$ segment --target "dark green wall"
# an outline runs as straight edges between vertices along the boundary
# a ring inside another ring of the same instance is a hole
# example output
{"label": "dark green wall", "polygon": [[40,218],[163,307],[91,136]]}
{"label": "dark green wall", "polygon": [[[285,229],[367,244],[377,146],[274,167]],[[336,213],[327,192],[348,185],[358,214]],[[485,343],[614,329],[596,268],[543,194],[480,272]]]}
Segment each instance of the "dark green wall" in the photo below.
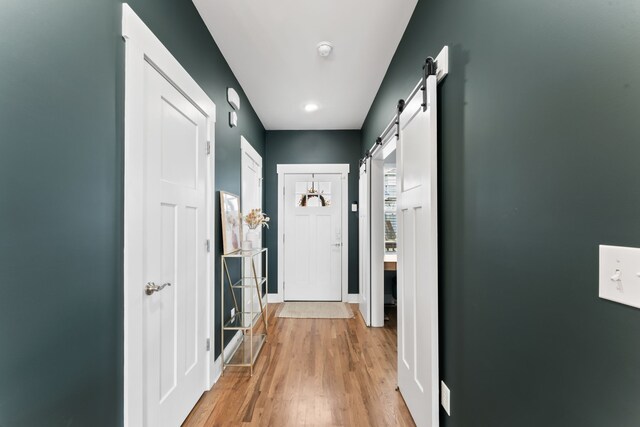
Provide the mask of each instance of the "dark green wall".
{"label": "dark green wall", "polygon": [[417,81],[425,56],[437,54],[445,43],[451,47],[451,71],[439,89],[440,245],[440,341],[441,375],[452,391],[452,416],[440,415],[445,426],[565,427],[640,426],[640,310],[598,299],[598,243],[640,247],[640,47],[640,9],[636,0],[592,1],[420,0],[363,128],[363,146],[367,148],[391,118],[397,100],[407,95]]}
{"label": "dark green wall", "polygon": [[[121,3],[117,1],[25,1],[4,0],[0,17],[0,277],[0,426],[118,426],[122,418],[122,254],[123,144],[122,140],[124,43],[120,35]],[[217,104],[216,151],[216,188],[240,193],[240,137],[242,133],[262,153],[264,148],[264,129],[190,1],[134,0],[129,3]],[[230,108],[225,99],[226,86],[233,86],[243,97],[238,129],[230,129],[226,123]],[[216,333],[216,356],[221,346]]]}
{"label": "dark green wall", "polygon": [[29,2],[11,0],[3,1],[0,21],[0,426],[117,425],[121,415],[122,329],[122,227],[121,154],[116,132],[116,81],[117,9],[113,2],[43,1]]}
{"label": "dark green wall", "polygon": [[321,131],[267,131],[266,136],[264,166],[266,211],[271,218],[270,227],[266,232],[266,242],[270,252],[269,265],[269,287],[271,292],[277,292],[277,242],[278,194],[277,165],[283,164],[347,163],[351,166],[348,181],[348,196],[349,206],[343,207],[349,210],[348,218],[349,236],[349,280],[348,287],[349,293],[358,293],[359,289],[358,274],[358,219],[355,213],[350,212],[350,203],[358,199],[358,163],[360,151],[361,132],[357,130],[336,131],[330,130]]}

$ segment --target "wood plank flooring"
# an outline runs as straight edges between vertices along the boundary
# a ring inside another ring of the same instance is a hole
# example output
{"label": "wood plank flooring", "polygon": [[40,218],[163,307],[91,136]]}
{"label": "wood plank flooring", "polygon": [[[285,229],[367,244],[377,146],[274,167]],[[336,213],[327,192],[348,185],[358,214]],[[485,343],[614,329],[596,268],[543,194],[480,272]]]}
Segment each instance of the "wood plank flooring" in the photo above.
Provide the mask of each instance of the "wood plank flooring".
{"label": "wood plank flooring", "polygon": [[[291,319],[277,318],[276,314],[280,307],[272,304],[269,311],[269,338],[259,357],[251,378],[248,369],[228,368],[212,389],[204,394],[183,425],[188,427],[215,426],[409,426],[415,425],[400,394],[396,389],[396,335],[395,320],[386,328],[367,328],[358,313],[354,319]],[[352,305],[353,311],[357,314],[357,305]]]}

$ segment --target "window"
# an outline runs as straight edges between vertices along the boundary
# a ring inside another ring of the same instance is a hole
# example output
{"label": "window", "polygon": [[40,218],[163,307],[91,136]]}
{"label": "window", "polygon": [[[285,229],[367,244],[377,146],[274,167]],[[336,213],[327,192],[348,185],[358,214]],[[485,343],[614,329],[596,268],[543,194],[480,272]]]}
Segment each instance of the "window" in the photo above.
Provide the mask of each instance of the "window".
{"label": "window", "polygon": [[396,167],[384,170],[384,209],[385,231],[385,252],[396,252],[397,215],[396,211],[397,207],[396,202]]}
{"label": "window", "polygon": [[302,182],[296,182],[295,188],[296,190],[296,206],[301,207],[327,207],[331,205],[331,182],[304,181]]}

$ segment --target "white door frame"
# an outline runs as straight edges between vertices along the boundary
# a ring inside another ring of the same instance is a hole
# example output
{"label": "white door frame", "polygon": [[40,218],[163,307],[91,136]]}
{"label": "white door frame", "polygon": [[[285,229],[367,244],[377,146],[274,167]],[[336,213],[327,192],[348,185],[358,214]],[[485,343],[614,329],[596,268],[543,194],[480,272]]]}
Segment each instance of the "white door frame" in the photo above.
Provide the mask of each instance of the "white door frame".
{"label": "white door frame", "polygon": [[[360,236],[358,242],[366,248],[360,256],[369,259],[360,259],[360,263],[365,266],[369,275],[368,280],[369,291],[368,308],[368,319],[364,319],[367,326],[376,327],[384,327],[384,257],[385,253],[384,246],[384,193],[384,147],[391,147],[391,140],[395,144],[395,137],[383,141],[383,149],[378,150],[377,154],[367,159],[365,164],[367,177],[368,193],[369,200],[365,206],[360,204],[359,209],[366,209],[367,225],[370,234],[368,240]],[[363,290],[361,288],[358,293],[362,294]]]}
{"label": "white door frame", "polygon": [[[207,140],[210,144],[210,153],[215,153],[214,146],[216,108],[213,102],[129,6],[125,3],[122,10],[122,35],[125,41],[125,109],[124,138],[124,373],[124,427],[143,425],[144,382],[143,335],[144,259],[143,243],[144,239],[144,167],[144,102],[145,98],[144,75],[145,63],[150,64],[170,82],[207,117]],[[207,237],[214,243],[215,229],[213,210],[214,178],[214,155],[210,155],[207,161]],[[214,263],[213,251],[207,258],[207,281],[210,285],[207,290],[207,336],[213,338],[214,300],[214,284],[212,270]],[[215,373],[212,364],[212,351],[207,352],[207,377],[204,382],[209,388],[213,385]]]}
{"label": "white door frame", "polygon": [[250,143],[245,137],[241,135],[241,151],[249,153],[252,157],[260,157],[262,160],[262,157]]}
{"label": "white door frame", "polygon": [[[255,162],[257,158],[260,159],[260,168],[261,172],[260,181],[260,208],[264,210],[264,200],[263,193],[264,177],[263,158],[244,136],[241,135],[241,206],[245,215],[249,213],[245,205],[247,196],[244,191],[245,185],[245,178],[244,173],[246,160],[245,153]],[[243,289],[242,304],[241,312],[246,310],[246,298],[252,295],[254,299],[252,303],[255,307],[257,302],[257,296],[255,295],[247,289]],[[245,260],[244,271],[247,272],[251,264],[249,260]],[[265,266],[258,264],[260,267],[264,271]],[[264,239],[261,238],[261,242],[264,248]],[[262,232],[262,226],[258,229],[261,234]],[[256,262],[262,263],[262,259]]]}
{"label": "white door frame", "polygon": [[349,302],[348,289],[348,250],[349,235],[348,230],[348,175],[350,171],[350,164],[277,164],[278,184],[278,219],[277,223],[278,229],[278,266],[277,293],[274,298],[269,300],[280,302],[284,301],[284,247],[283,243],[284,239],[284,201],[285,179],[285,174],[303,174],[320,173],[341,174],[342,186],[342,209],[341,220],[343,241],[341,285],[343,302]]}

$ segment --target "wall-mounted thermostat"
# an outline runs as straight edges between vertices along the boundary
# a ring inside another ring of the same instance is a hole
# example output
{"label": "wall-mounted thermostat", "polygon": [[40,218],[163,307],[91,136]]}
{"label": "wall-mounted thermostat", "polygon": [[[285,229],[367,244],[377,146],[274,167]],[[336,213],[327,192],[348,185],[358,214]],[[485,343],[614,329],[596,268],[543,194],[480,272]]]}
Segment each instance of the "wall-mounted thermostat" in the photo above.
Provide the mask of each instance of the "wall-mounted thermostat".
{"label": "wall-mounted thermostat", "polygon": [[240,98],[237,92],[232,88],[228,88],[227,92],[228,100],[229,104],[235,109],[233,110],[239,110],[240,108]]}
{"label": "wall-mounted thermostat", "polygon": [[234,111],[233,111],[229,113],[229,123],[230,127],[236,127],[237,125],[238,120],[237,113]]}

